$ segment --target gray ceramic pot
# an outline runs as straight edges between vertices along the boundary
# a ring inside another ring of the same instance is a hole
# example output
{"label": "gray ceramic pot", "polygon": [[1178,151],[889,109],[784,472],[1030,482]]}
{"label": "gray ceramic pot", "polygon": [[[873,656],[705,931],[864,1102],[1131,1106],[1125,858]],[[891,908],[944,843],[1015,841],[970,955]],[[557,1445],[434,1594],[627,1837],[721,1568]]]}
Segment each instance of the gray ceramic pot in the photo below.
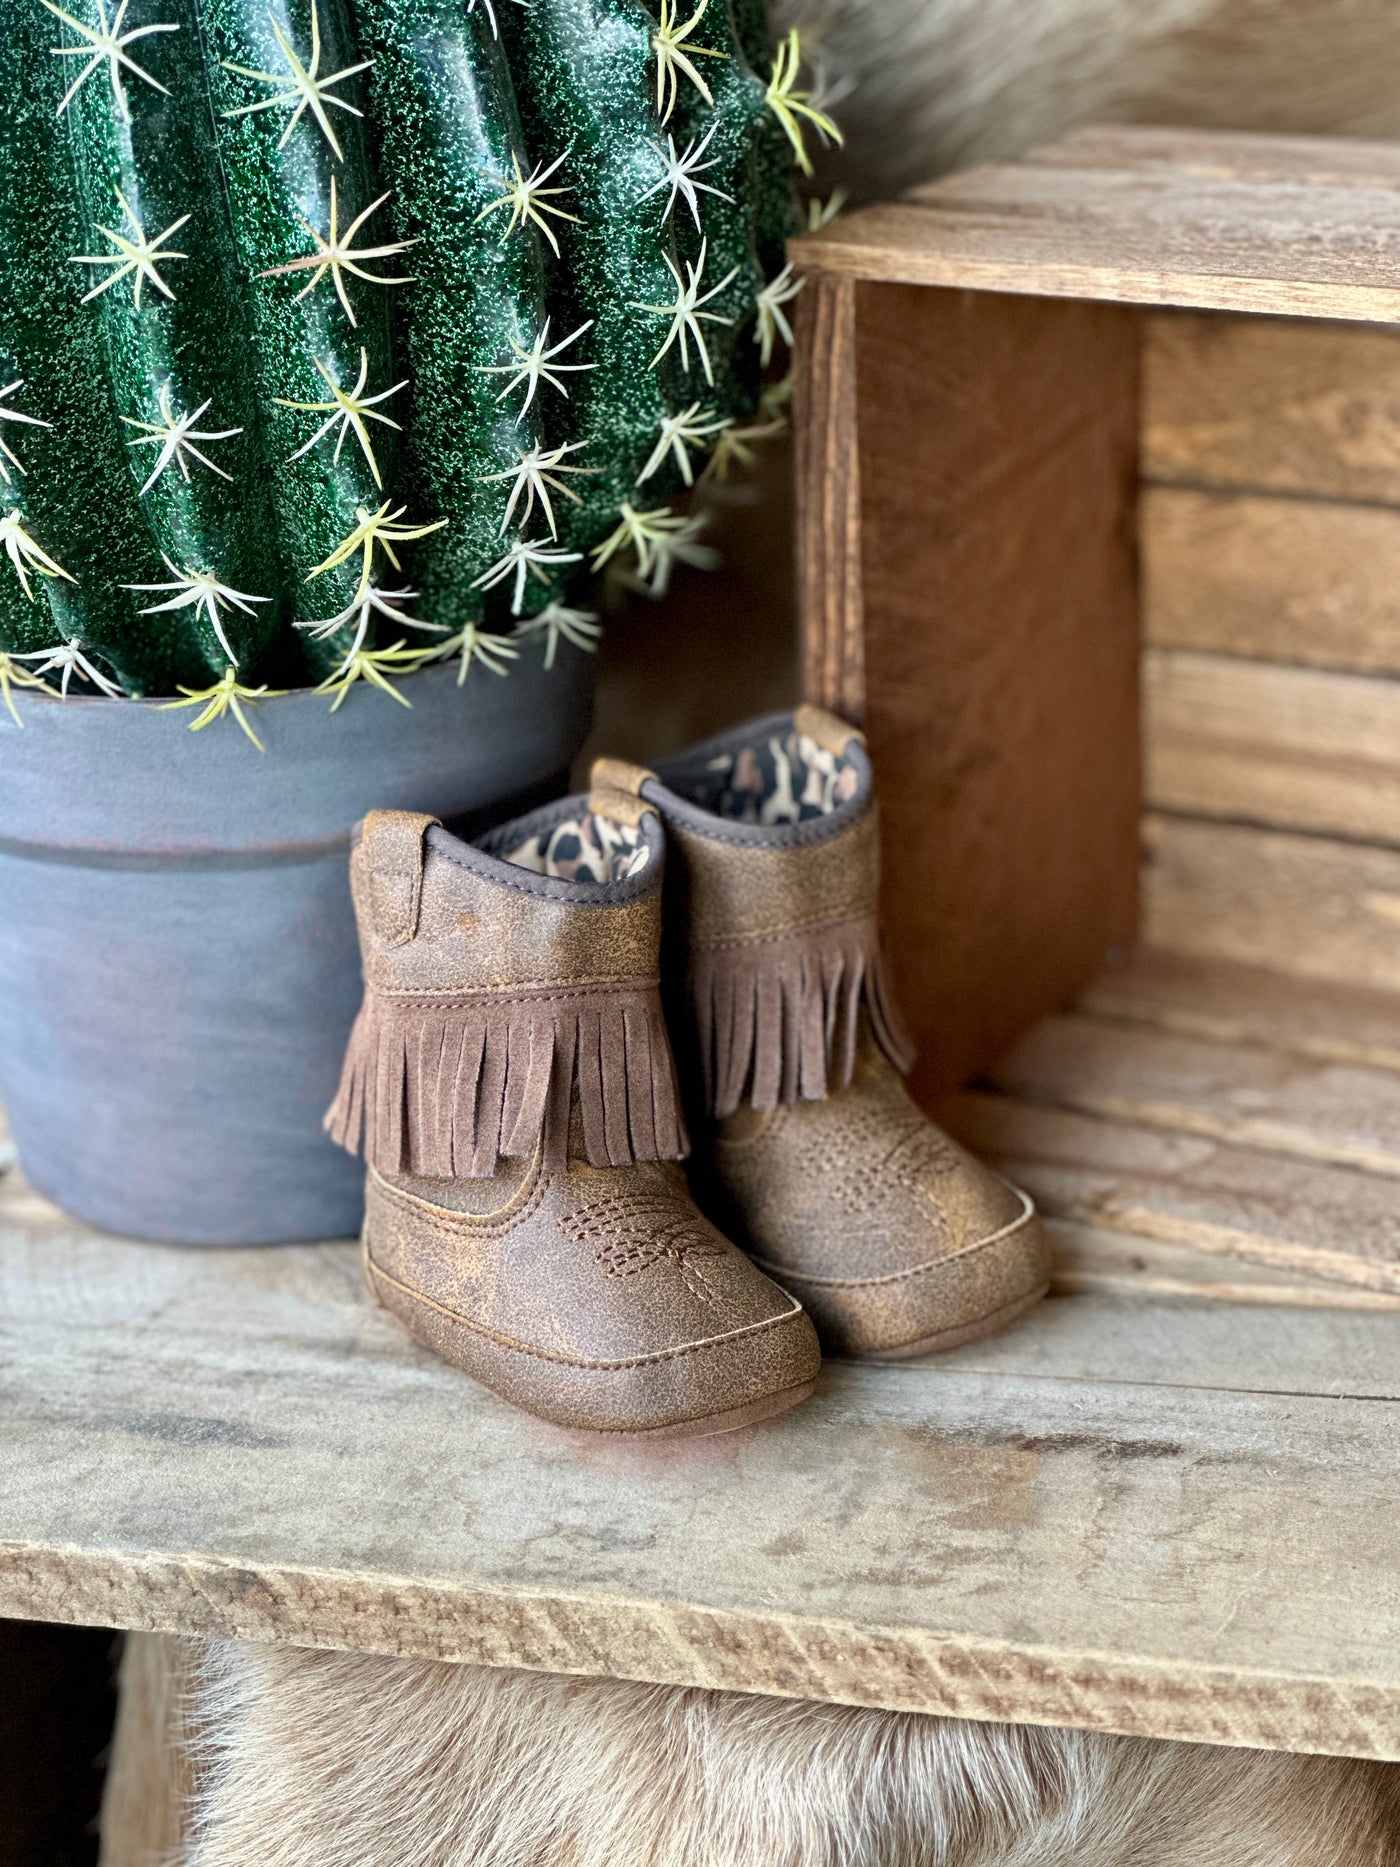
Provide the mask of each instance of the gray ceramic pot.
{"label": "gray ceramic pot", "polygon": [[351,826],[371,807],[400,807],[483,824],[558,790],[587,730],[593,681],[590,658],[564,649],[548,675],[530,654],[503,680],[478,669],[458,688],[454,664],[417,673],[399,684],[412,710],[360,684],[332,717],[325,698],[302,692],[259,704],[253,716],[267,753],[260,755],[229,718],[191,734],[187,714],[160,712],[156,703],[20,695],[23,731],[0,710],[0,1086],[23,1167],[33,1184],[70,1212],[115,1232],[186,1243],[268,1243],[350,1234],[360,1225],[361,1171],[320,1133],[360,994],[357,945],[346,870]]}

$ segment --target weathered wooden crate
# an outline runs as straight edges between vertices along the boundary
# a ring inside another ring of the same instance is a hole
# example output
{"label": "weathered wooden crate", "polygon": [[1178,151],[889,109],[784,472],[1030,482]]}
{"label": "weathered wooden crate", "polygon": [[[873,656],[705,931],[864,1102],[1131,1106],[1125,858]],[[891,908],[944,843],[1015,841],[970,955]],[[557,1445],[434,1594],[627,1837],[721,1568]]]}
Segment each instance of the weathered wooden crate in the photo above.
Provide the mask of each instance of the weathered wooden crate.
{"label": "weathered wooden crate", "polygon": [[359,1298],[353,1246],[192,1253],[104,1238],[66,1220],[0,1162],[0,1346],[7,1464],[0,1488],[0,1614],[525,1667],[1290,1750],[1400,1758],[1400,1596],[1395,1587],[1400,1304],[1400,609],[1388,568],[1400,559],[1400,333],[1400,150],[1110,131],[1081,136],[1019,168],[971,174],[802,242],[808,341],[799,398],[808,690],[866,719],[885,789],[893,931],[928,1057],[926,1091],[986,1072],[947,1118],[1032,1190],[1048,1213],[1057,1261],[1051,1298],[1001,1336],[914,1364],[828,1364],[809,1403],[754,1433],[656,1448],[586,1445],[519,1415],[403,1337]]}
{"label": "weathered wooden crate", "polygon": [[[1393,1188],[1365,1200],[1356,1172],[1400,1174],[1400,368],[1400,149],[1390,146],[1118,128],[1085,130],[1012,166],[977,169],[848,217],[795,248],[808,279],[797,406],[801,600],[807,693],[865,721],[883,785],[889,919],[904,996],[921,1042],[925,1096],[989,1071],[1003,1098],[954,1111],[969,1137],[1017,1167],[1052,1210],[1097,1215],[1127,1205],[1143,1230],[1400,1289]],[[1180,1150],[1183,1134],[1237,1147],[1233,1205]],[[1085,992],[1080,1005],[1002,1056],[1008,1043]]]}

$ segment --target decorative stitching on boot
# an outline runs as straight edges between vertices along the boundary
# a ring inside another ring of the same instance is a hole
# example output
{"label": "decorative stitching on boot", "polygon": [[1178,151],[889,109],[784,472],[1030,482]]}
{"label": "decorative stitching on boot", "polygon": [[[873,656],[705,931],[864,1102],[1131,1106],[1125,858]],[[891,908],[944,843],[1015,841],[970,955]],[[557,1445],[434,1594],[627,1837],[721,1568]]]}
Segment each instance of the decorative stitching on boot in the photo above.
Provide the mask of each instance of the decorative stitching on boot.
{"label": "decorative stitching on boot", "polygon": [[[829,1178],[832,1197],[854,1218],[868,1212],[884,1186],[892,1185],[914,1198],[923,1199],[929,1191],[922,1182],[925,1174],[943,1177],[955,1171],[958,1163],[952,1144],[912,1109],[906,1116],[853,1103],[846,1109],[842,1142],[851,1152],[835,1159],[814,1151],[813,1167]],[[942,1226],[943,1215],[935,1202],[929,1215]]]}
{"label": "decorative stitching on boot", "polygon": [[371,989],[376,998],[390,1004],[397,1002],[445,1009],[481,1005],[516,997],[559,1000],[647,993],[659,989],[660,979],[659,974],[646,977],[616,979],[610,976],[566,983],[547,980],[527,980],[500,987],[486,987],[450,994],[439,993],[429,988]]}
{"label": "decorative stitching on boot", "polygon": [[439,1205],[397,1185],[371,1166],[366,1173],[381,1197],[405,1210],[420,1215],[437,1231],[452,1234],[464,1239],[492,1239],[505,1236],[535,1214],[544,1198],[547,1180],[542,1171],[542,1148],[537,1150],[526,1177],[501,1207],[481,1215]]}
{"label": "decorative stitching on boot", "polygon": [[593,1248],[594,1260],[609,1277],[639,1276],[664,1263],[670,1263],[692,1295],[703,1300],[713,1296],[697,1260],[724,1256],[724,1248],[698,1218],[664,1197],[633,1194],[625,1196],[606,1196],[595,1204],[558,1216],[556,1223],[563,1234],[576,1244]]}

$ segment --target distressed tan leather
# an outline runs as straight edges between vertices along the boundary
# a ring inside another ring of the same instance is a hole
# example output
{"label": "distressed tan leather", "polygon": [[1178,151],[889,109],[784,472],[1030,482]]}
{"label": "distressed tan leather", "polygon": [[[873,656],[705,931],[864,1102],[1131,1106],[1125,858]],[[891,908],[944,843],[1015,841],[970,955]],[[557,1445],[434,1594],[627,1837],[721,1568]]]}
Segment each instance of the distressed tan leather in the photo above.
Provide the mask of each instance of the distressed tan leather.
{"label": "distressed tan leather", "polygon": [[1045,1241],[1030,1200],[959,1148],[918,1109],[885,1056],[868,1037],[859,1042],[853,1081],[822,1100],[740,1111],[705,1133],[712,1197],[704,1202],[748,1249],[762,1268],[803,1302],[829,1352],[893,1358],[955,1346],[1011,1321],[1043,1294],[1049,1277]]}
{"label": "distressed tan leather", "polygon": [[663,841],[655,812],[631,799],[644,816],[607,816],[578,799],[507,826],[490,841],[570,835],[576,821],[600,841],[593,854],[598,863],[642,861],[640,872],[600,882],[541,874],[487,848],[465,845],[426,817],[401,812],[372,812],[351,855],[351,877],[362,951],[365,995],[327,1125],[334,1138],[381,1170],[491,1176],[501,1157],[529,1155],[543,1129],[550,1165],[563,1162],[572,1083],[577,1083],[587,1157],[598,1166],[683,1157],[686,1143],[659,994],[658,957]]}
{"label": "distressed tan leather", "polygon": [[[604,821],[605,789],[502,828],[481,847],[463,845],[425,817],[378,812],[365,823],[352,867],[367,989],[331,1131],[369,1156],[363,1265],[369,1291],[425,1344],[518,1406],[561,1426],[611,1433],[680,1435],[724,1430],[782,1410],[807,1394],[820,1365],[817,1338],[798,1301],[775,1285],[698,1211],[676,1159],[686,1151],[671,1055],[657,991],[664,842],[656,812],[636,799]],[[523,866],[539,843],[552,852],[584,824],[606,879],[577,880]]]}
{"label": "distressed tan leather", "polygon": [[776,938],[835,923],[874,921],[878,910],[879,864],[879,815],[873,804],[837,839],[792,847],[752,845],[728,840],[718,819],[712,835],[671,818],[667,820],[668,847],[683,856],[688,888],[688,937],[691,943],[733,943]]}
{"label": "distressed tan leather", "polygon": [[636,825],[647,807],[640,798],[641,785],[653,775],[647,768],[617,759],[603,757],[594,761],[591,773],[590,808],[603,812],[625,823]]}
{"label": "distressed tan leather", "polygon": [[[879,830],[869,762],[860,733],[831,715],[806,707],[794,715],[753,723],[663,765],[643,791],[665,818],[673,879],[667,942],[687,989],[672,1001],[688,1025],[679,1044],[698,1154],[693,1175],[703,1205],[766,1271],[802,1300],[830,1351],[892,1358],[955,1345],[1004,1324],[1036,1301],[1049,1281],[1045,1237],[1030,1201],[955,1145],[914,1105],[901,1081],[909,1056],[884,973],[878,938]],[[771,791],[758,792],[767,758]],[[788,816],[765,821],[775,802]],[[747,815],[722,814],[737,801]]]}
{"label": "distressed tan leather", "polygon": [[374,1296],[428,1346],[518,1407],[564,1427],[609,1433],[675,1436],[721,1431],[780,1412],[809,1393],[820,1363],[816,1336],[798,1301],[777,1287],[697,1210],[681,1168],[665,1162],[599,1170],[575,1156],[563,1172],[548,1172],[539,1158],[507,1167],[495,1182],[449,1184],[369,1173],[364,1251],[366,1281]]}
{"label": "distressed tan leather", "polygon": [[803,703],[794,711],[793,724],[797,732],[811,738],[821,747],[839,757],[843,757],[853,742],[865,746],[865,735],[856,727],[838,716],[810,703]]}
{"label": "distressed tan leather", "polygon": [[[365,984],[384,994],[431,997],[504,988],[579,987],[625,979],[656,980],[661,896],[656,887],[618,903],[556,899],[538,885],[540,878],[499,861],[489,861],[454,837],[428,841],[435,820],[406,813],[377,811],[367,818],[351,859],[351,886],[358,917]],[[409,901],[415,902],[411,940],[404,936]]]}

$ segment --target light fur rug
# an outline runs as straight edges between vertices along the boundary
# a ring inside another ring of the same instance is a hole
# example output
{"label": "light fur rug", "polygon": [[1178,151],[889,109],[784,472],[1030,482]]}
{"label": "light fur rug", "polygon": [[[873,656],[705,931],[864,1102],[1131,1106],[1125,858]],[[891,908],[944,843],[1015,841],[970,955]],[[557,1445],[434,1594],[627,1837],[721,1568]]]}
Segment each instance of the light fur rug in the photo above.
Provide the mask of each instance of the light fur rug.
{"label": "light fur rug", "polygon": [[769,0],[780,24],[811,23],[821,29],[833,74],[855,86],[836,111],[848,137],[848,149],[826,171],[867,195],[890,195],[952,166],[1015,155],[1086,120],[1108,120],[1388,138],[1400,135],[1400,7],[1394,0]]}
{"label": "light fur rug", "polygon": [[207,1651],[204,1643],[166,1635],[135,1633],[125,1636],[118,1678],[118,1710],[102,1793],[100,1867],[181,1867],[188,1858],[198,1785],[195,1770],[197,1748],[192,1739],[196,1676]]}
{"label": "light fur rug", "polygon": [[[137,1835],[142,1807],[164,1806],[170,1757],[129,1747],[122,1760],[129,1777],[108,1799],[133,1828],[105,1835],[104,1867],[158,1867],[188,1858],[191,1867],[1388,1867],[1400,1867],[1400,1766],[1254,1753],[642,1685],[216,1642],[206,1648],[194,1671],[192,1722],[203,1738],[201,1807],[194,1850],[160,1854]],[[159,1667],[187,1665],[193,1644],[132,1635],[142,1689],[162,1704]]]}

